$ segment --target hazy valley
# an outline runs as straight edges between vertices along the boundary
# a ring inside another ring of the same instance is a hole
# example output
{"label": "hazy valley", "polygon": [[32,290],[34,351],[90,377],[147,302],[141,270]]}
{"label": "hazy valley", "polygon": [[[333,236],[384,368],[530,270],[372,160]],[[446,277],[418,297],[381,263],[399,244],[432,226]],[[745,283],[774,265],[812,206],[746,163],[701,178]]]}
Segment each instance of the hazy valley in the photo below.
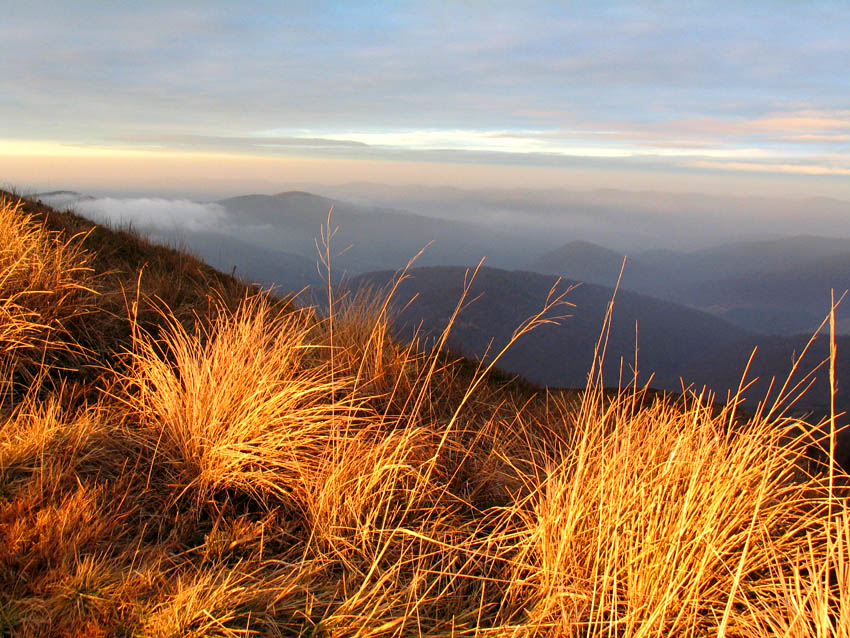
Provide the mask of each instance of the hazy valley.
{"label": "hazy valley", "polygon": [[[756,227],[738,224],[746,239],[723,233],[722,224],[706,223],[684,235],[674,229],[661,237],[653,229],[654,246],[637,243],[640,233],[654,223],[649,206],[686,206],[683,196],[618,192],[575,194],[572,202],[555,209],[553,194],[506,193],[498,208],[477,191],[351,186],[347,191],[360,198],[357,204],[299,191],[235,197],[205,204],[188,200],[96,198],[71,192],[39,194],[47,203],[71,205],[95,219],[119,226],[130,223],[153,238],[183,246],[217,268],[282,292],[298,292],[307,303],[322,303],[328,267],[320,263],[328,252],[334,283],[354,288],[366,284],[381,290],[411,259],[416,258],[393,300],[398,334],[409,338],[417,328],[423,336],[439,334],[460,298],[467,269],[485,262],[469,293],[469,302],[452,331],[448,345],[476,358],[506,343],[517,326],[541,307],[558,277],[570,305],[557,325],[543,326],[512,347],[498,365],[543,387],[581,387],[586,383],[607,308],[619,280],[606,353],[605,384],[614,386],[632,381],[636,353],[640,382],[671,391],[710,389],[722,398],[736,391],[751,353],[758,349],[747,378],[754,383],[745,397],[761,400],[774,377],[783,378],[829,312],[830,290],[839,298],[850,285],[850,237],[799,234],[753,239]],[[850,204],[827,200],[782,203],[785,209],[812,206],[810,219],[831,221],[837,230],[846,225]],[[797,407],[823,413],[827,405],[821,373],[816,387]],[[709,205],[743,208],[745,199],[699,198],[680,214]],[[800,367],[807,372],[825,358],[826,347],[821,337]],[[417,212],[379,206],[372,202],[398,203],[401,195],[409,195]],[[607,233],[612,245],[633,245],[628,254],[587,240]],[[839,335],[850,331],[846,310],[840,306],[835,315]],[[329,213],[333,233],[328,251],[321,244]],[[499,221],[506,215],[526,226],[513,232]],[[751,200],[752,209],[772,203],[767,200]],[[842,388],[838,404],[847,406],[847,396]],[[839,359],[840,379],[845,377],[844,359]]]}

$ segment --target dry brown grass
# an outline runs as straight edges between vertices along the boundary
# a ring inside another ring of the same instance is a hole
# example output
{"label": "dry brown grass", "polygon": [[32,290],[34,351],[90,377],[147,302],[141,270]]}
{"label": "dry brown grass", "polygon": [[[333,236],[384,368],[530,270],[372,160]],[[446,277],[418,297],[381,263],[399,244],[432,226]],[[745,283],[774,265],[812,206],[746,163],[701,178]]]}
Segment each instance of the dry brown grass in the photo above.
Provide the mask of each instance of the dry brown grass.
{"label": "dry brown grass", "polygon": [[758,421],[737,432],[728,426],[731,417],[726,409],[716,416],[697,402],[683,412],[662,401],[636,411],[627,393],[607,406],[590,393],[585,397],[585,413],[564,444],[564,457],[542,468],[530,495],[505,511],[505,534],[521,534],[510,577],[513,600],[523,601],[530,621],[559,635],[576,630],[627,636],[666,635],[714,635],[721,626],[732,636],[749,626],[746,608],[776,586],[768,570],[777,557],[800,551],[822,530],[815,529],[827,514],[826,491],[817,489],[813,479],[800,476],[798,468],[806,461],[807,447],[794,423]]}
{"label": "dry brown grass", "polygon": [[335,396],[347,383],[340,375],[333,385],[326,365],[305,363],[319,346],[309,343],[315,321],[309,312],[276,312],[264,297],[251,298],[233,315],[223,308],[211,325],[193,335],[173,319],[159,339],[140,337],[133,351],[130,370],[121,377],[124,388],[118,399],[126,402],[134,433],[142,446],[150,449],[153,464],[167,469],[168,480],[205,498],[223,489],[248,494],[261,501],[272,495],[303,502],[302,485],[310,464],[318,461],[325,444],[336,430],[357,428],[363,419],[359,406],[350,398]]}
{"label": "dry brown grass", "polygon": [[20,203],[0,195],[0,314],[0,351],[2,394],[7,394],[16,378],[29,383],[37,375],[42,362],[59,353],[75,349],[77,345],[72,335],[74,320],[90,312],[93,306],[92,273],[89,254],[81,247],[81,236],[61,236],[24,213]]}
{"label": "dry brown grass", "polygon": [[[193,260],[160,255],[155,278],[120,270],[118,238],[110,235],[113,270],[91,273],[87,266],[107,258],[83,252],[67,232],[59,236],[7,204],[2,232],[19,238],[19,257],[6,259],[0,299],[23,326],[9,321],[0,363],[9,369],[33,365],[15,401],[0,408],[0,634],[30,636],[733,636],[846,637],[850,631],[850,521],[844,510],[843,473],[808,454],[830,424],[807,424],[772,414],[742,422],[731,407],[718,410],[694,396],[680,402],[630,387],[612,397],[591,385],[574,404],[553,393],[533,397],[494,384],[487,370],[452,362],[436,348],[426,353],[391,340],[385,300],[377,295],[333,299],[330,318],[230,283],[202,292]],[[88,352],[97,376],[64,370],[65,384],[39,385],[59,365],[42,356],[47,344],[72,344],[78,307],[63,306],[85,296],[95,273],[100,295],[122,300],[89,317],[109,338]],[[176,297],[166,287],[168,268],[185,287]],[[144,251],[139,239],[128,236],[127,252]],[[547,319],[544,313],[520,330]]]}

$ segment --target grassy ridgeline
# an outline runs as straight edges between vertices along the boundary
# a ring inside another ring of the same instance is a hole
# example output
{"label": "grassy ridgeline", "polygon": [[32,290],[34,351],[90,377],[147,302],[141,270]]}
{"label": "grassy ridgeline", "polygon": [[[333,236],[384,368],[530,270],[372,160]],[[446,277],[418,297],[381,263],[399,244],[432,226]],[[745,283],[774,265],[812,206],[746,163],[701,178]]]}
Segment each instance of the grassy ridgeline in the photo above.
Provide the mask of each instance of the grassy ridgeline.
{"label": "grassy ridgeline", "polygon": [[0,205],[0,371],[0,634],[70,636],[463,636],[847,636],[850,631],[850,520],[834,485],[845,482],[836,469],[808,457],[823,424],[810,425],[769,413],[742,424],[732,407],[717,409],[695,397],[673,400],[631,388],[613,397],[592,386],[577,398],[531,390],[439,353],[391,341],[383,299],[359,295],[335,300],[329,318],[259,292],[211,270],[189,256],[7,195]]}

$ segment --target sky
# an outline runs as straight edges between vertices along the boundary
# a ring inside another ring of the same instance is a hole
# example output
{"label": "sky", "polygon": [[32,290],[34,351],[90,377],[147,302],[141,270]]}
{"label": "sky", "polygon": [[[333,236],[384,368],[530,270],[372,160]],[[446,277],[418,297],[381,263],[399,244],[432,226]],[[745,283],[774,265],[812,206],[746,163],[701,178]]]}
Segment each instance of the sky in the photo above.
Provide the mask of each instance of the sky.
{"label": "sky", "polygon": [[236,194],[249,191],[272,192],[292,182],[423,184],[476,187],[606,188],[850,199],[850,2],[759,1],[669,2],[285,2],[58,2],[4,0],[0,36],[0,184],[21,189],[71,188],[115,192]]}

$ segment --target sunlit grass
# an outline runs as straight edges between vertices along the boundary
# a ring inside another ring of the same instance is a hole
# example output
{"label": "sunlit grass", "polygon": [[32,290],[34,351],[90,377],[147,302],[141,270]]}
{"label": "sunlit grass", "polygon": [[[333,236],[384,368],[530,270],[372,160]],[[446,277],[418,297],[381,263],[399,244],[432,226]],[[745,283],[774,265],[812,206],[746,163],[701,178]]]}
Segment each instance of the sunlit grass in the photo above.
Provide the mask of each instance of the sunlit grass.
{"label": "sunlit grass", "polygon": [[79,237],[60,236],[24,213],[19,202],[0,195],[0,314],[0,391],[6,399],[15,381],[30,382],[38,375],[41,364],[49,357],[74,349],[76,344],[69,330],[72,321],[91,311],[94,302],[91,288],[92,272],[89,255],[81,246]]}

